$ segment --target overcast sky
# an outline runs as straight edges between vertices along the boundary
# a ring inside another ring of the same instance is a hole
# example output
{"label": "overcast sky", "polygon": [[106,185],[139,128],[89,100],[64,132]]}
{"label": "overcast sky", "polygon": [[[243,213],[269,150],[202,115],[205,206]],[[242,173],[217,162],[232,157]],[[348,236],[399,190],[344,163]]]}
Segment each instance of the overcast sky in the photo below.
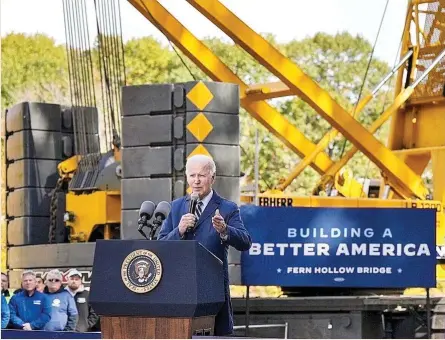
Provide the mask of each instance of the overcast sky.
{"label": "overcast sky", "polygon": [[[386,4],[386,0],[375,0],[371,1],[357,0],[320,0],[316,1],[290,0],[221,0],[225,5],[257,32],[267,32],[276,35],[279,41],[284,42],[294,39],[300,39],[320,31],[333,34],[339,31],[347,31],[353,34],[361,34],[373,43],[375,39],[380,21]],[[11,32],[35,33],[39,32],[48,34],[61,44],[65,41],[62,0],[1,0],[1,19],[0,24],[2,36]],[[406,10],[407,0],[390,0],[375,53],[379,57],[393,65],[400,41]],[[200,38],[207,36],[227,37],[223,33],[184,0],[161,0],[160,2],[173,14],[193,33]],[[166,42],[165,37],[126,0],[120,0],[121,8],[123,37],[125,41],[131,38],[153,35]],[[91,26],[93,22],[93,7],[89,15]],[[94,30],[90,28],[92,36]],[[93,0],[87,0],[91,4]]]}

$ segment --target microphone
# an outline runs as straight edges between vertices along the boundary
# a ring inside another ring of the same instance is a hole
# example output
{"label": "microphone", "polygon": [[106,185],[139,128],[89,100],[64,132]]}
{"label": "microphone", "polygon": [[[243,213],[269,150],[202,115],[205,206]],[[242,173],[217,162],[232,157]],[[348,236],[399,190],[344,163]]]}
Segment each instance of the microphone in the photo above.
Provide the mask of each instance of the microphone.
{"label": "microphone", "polygon": [[[195,215],[196,208],[198,200],[199,200],[199,196],[198,194],[193,192],[190,196],[190,201],[189,210],[188,212],[194,215]],[[195,227],[188,227],[186,231],[187,232],[192,232],[194,228]]]}
{"label": "microphone", "polygon": [[161,201],[157,206],[155,211],[154,212],[154,216],[155,220],[153,223],[161,222],[166,219],[169,213],[170,213],[171,207],[169,203],[165,201]]}
{"label": "microphone", "polygon": [[155,204],[151,201],[144,201],[141,206],[139,211],[138,230],[148,241],[148,238],[142,229],[149,226],[147,224],[148,222],[152,216],[155,210]]}
{"label": "microphone", "polygon": [[171,208],[171,206],[168,202],[164,201],[161,201],[157,206],[154,212],[154,216],[152,224],[152,228],[150,234],[150,239],[153,239],[155,234],[157,230],[162,224],[163,222],[167,217],[170,212]]}

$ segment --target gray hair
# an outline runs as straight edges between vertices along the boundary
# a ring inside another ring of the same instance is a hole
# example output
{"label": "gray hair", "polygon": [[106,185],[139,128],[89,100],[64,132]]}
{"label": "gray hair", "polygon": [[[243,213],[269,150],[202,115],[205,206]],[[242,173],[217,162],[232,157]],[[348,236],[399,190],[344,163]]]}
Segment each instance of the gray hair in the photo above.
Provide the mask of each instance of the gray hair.
{"label": "gray hair", "polygon": [[200,154],[196,154],[191,157],[187,160],[186,167],[186,174],[188,174],[188,169],[189,165],[193,163],[197,163],[201,164],[210,171],[211,175],[214,175],[216,172],[216,165],[213,159],[210,157],[206,155]]}
{"label": "gray hair", "polygon": [[21,276],[22,278],[22,279],[26,276],[33,276],[35,279],[36,277],[37,276],[35,272],[31,270],[26,270],[24,271],[23,271]]}
{"label": "gray hair", "polygon": [[53,269],[49,271],[46,276],[46,279],[52,278],[56,278],[62,281],[63,277],[62,278],[62,273],[57,269]]}

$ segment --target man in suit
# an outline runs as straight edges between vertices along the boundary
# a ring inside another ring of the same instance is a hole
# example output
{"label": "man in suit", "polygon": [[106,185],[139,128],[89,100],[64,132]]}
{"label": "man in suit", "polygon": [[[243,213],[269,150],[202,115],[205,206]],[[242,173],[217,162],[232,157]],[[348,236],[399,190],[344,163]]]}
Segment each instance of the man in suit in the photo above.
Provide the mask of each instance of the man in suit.
{"label": "man in suit", "polygon": [[[212,158],[204,155],[194,155],[188,159],[186,166],[186,175],[188,184],[194,193],[198,194],[199,198],[196,209],[196,215],[188,213],[190,202],[189,194],[172,202],[172,208],[159,233],[158,240],[197,240],[223,262],[225,291],[226,298],[225,303],[216,317],[214,333],[215,336],[225,336],[233,334],[233,314],[230,296],[228,269],[228,247],[231,246],[240,251],[248,251],[251,246],[251,238],[243,224],[237,204],[221,197],[212,187],[215,181],[216,171],[216,166]],[[187,232],[187,228],[193,228],[191,232]]]}

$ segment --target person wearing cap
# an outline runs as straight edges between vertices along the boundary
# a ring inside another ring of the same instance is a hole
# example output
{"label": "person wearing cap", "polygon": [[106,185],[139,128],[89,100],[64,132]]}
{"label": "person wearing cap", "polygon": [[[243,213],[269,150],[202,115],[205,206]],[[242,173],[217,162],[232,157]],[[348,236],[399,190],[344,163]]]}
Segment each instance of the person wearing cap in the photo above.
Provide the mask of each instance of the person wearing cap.
{"label": "person wearing cap", "polygon": [[75,331],[78,320],[78,311],[74,300],[71,294],[67,291],[66,291],[62,285],[62,273],[56,269],[47,273],[46,280],[46,287],[43,289],[51,305],[51,320],[46,325],[44,329],[48,331]]}
{"label": "person wearing cap", "polygon": [[68,274],[68,283],[65,288],[73,297],[75,301],[78,312],[78,321],[76,329],[77,332],[91,332],[94,326],[95,326],[99,319],[98,315],[94,311],[89,302],[89,291],[85,289],[84,285],[82,283],[82,276],[80,272],[76,269],[72,269]]}
{"label": "person wearing cap", "polygon": [[26,330],[42,330],[50,320],[51,316],[51,307],[47,298],[46,295],[36,290],[36,274],[31,271],[26,271],[22,273],[22,291],[12,296],[9,302],[10,316],[10,324],[12,328]]}

